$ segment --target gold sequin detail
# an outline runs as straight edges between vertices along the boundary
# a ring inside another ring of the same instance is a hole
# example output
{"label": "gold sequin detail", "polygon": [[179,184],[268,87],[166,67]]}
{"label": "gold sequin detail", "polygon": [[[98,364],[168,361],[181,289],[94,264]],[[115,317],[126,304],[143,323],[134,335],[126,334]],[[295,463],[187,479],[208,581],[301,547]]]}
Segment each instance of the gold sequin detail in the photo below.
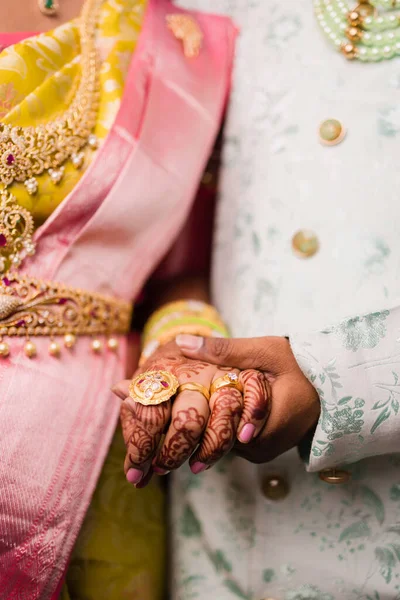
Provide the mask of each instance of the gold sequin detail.
{"label": "gold sequin detail", "polygon": [[54,282],[48,282],[38,279],[21,276],[16,273],[12,273],[0,280],[0,337],[29,336],[65,336],[65,342],[68,347],[72,347],[75,342],[75,336],[94,335],[126,334],[129,330],[131,318],[131,304],[125,301],[100,294],[93,293],[73,288]]}
{"label": "gold sequin detail", "polygon": [[[63,163],[70,158],[77,169],[82,166],[80,150],[88,144],[92,130],[96,122],[98,103],[98,62],[95,41],[95,34],[99,8],[101,0],[86,0],[80,17],[81,73],[76,93],[68,109],[60,116],[45,124],[41,124],[36,127],[14,127],[0,122],[0,183],[6,188],[16,182],[24,182],[29,193],[34,195],[38,189],[35,177],[47,171],[54,184],[58,184],[63,175]],[[34,254],[35,248],[32,238],[31,214],[19,206],[15,197],[4,189],[1,200],[0,245],[0,272],[5,273],[12,267],[18,268],[25,257]]]}
{"label": "gold sequin detail", "polygon": [[187,58],[194,58],[198,56],[202,46],[203,38],[203,34],[196,20],[192,16],[183,14],[173,14],[166,17],[167,25],[175,37],[183,43],[183,47],[184,53]]}

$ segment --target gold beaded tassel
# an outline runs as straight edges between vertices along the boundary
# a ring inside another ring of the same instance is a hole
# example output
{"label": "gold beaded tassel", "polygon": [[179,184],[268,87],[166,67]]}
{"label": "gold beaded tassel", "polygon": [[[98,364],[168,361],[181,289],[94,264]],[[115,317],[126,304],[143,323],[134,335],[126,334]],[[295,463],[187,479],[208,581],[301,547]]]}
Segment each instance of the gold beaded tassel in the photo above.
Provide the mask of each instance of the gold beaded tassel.
{"label": "gold beaded tassel", "polygon": [[27,357],[31,359],[36,357],[37,353],[37,349],[35,344],[28,338],[24,348],[25,353]]}
{"label": "gold beaded tassel", "polygon": [[30,359],[38,354],[33,336],[43,338],[48,341],[48,354],[53,357],[59,357],[64,347],[71,353],[78,341],[90,347],[95,354],[101,354],[105,348],[110,352],[117,352],[121,335],[125,335],[129,332],[132,309],[130,303],[120,299],[72,288],[56,282],[47,282],[24,276],[14,272],[0,279],[0,357],[7,358],[12,351],[12,338],[25,338],[24,352]]}
{"label": "gold beaded tassel", "polygon": [[52,338],[49,347],[49,354],[55,358],[59,358],[61,353],[61,349],[60,344],[53,339]]}
{"label": "gold beaded tassel", "polygon": [[8,344],[6,342],[5,343],[1,337],[0,340],[0,357],[2,358],[6,358],[8,357],[10,353],[10,349]]}
{"label": "gold beaded tassel", "polygon": [[103,342],[98,338],[94,338],[92,341],[91,346],[92,350],[95,354],[99,354],[102,353],[103,349]]}
{"label": "gold beaded tassel", "polygon": [[109,337],[107,341],[107,347],[109,351],[113,352],[117,352],[119,345],[118,339],[114,337]]}
{"label": "gold beaded tassel", "polygon": [[64,346],[68,349],[70,350],[75,346],[76,342],[76,337],[74,334],[70,333],[64,336]]}
{"label": "gold beaded tassel", "polygon": [[[50,338],[50,342],[48,350],[49,355],[55,358],[60,358],[62,349],[60,343],[53,338]],[[23,350],[26,356],[31,359],[37,357],[37,347],[28,336]],[[104,348],[104,342],[98,337],[94,337],[91,342],[91,348],[94,353],[98,355],[101,354]],[[66,334],[63,339],[64,347],[71,351],[75,347],[77,340],[75,334]],[[8,358],[11,352],[9,344],[0,336],[0,358]],[[119,340],[115,337],[107,337],[106,348],[113,353],[117,352],[119,348]]]}

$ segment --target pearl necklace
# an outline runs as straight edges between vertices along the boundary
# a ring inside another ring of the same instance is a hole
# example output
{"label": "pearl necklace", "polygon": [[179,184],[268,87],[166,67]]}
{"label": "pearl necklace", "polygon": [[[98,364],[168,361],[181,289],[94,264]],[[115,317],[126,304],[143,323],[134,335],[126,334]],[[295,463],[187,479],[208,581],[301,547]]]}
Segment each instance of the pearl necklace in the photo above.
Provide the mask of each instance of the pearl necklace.
{"label": "pearl necklace", "polygon": [[4,275],[12,268],[18,268],[26,257],[35,255],[35,245],[32,238],[34,227],[33,217],[30,212],[19,205],[15,197],[8,189],[15,182],[23,182],[30,196],[36,194],[39,186],[35,176],[47,172],[55,186],[61,181],[64,173],[64,163],[70,159],[75,168],[79,169],[83,166],[84,158],[83,149],[88,146],[96,150],[98,142],[92,131],[96,123],[98,104],[98,61],[95,40],[95,34],[101,0],[85,0],[80,19],[81,71],[76,92],[67,110],[53,120],[36,127],[13,127],[0,122],[0,184],[3,188],[0,192],[0,273]]}
{"label": "pearl necklace", "polygon": [[[395,7],[400,7],[400,0],[362,0],[353,10],[349,9],[348,3],[342,0],[314,0],[315,13],[320,26],[325,35],[338,51],[342,52],[345,57],[350,60],[355,59],[365,62],[374,62],[400,55],[400,13],[392,11]],[[384,8],[388,11],[378,15],[378,7]]]}

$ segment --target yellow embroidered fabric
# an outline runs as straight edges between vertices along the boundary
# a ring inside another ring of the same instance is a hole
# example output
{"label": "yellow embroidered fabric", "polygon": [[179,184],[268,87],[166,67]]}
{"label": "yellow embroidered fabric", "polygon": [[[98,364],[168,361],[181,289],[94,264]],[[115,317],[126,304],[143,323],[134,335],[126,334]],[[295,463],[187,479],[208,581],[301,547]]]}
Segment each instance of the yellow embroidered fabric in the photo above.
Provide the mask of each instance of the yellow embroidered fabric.
{"label": "yellow embroidered fabric", "polygon": [[121,432],[118,428],[112,444],[83,526],[73,552],[66,579],[60,600],[162,600],[164,596],[166,545],[165,496],[160,487],[162,479],[158,478],[147,487],[139,491],[127,483],[122,468],[126,451]]}
{"label": "yellow embroidered fabric", "polygon": [[[25,126],[46,122],[62,112],[68,107],[79,77],[80,52],[78,22],[74,20],[45,33],[24,40],[3,50],[0,54],[0,120],[7,124]],[[100,80],[100,103],[98,121],[94,132],[101,141],[107,135],[119,108],[124,88],[124,82],[140,31],[147,0],[105,0],[101,6],[99,24],[97,31],[97,43],[101,61]],[[66,163],[65,174],[61,182],[55,187],[47,173],[38,177],[39,192],[31,197],[23,184],[13,184],[12,191],[19,203],[32,213],[37,226],[41,224],[73,189],[92,159],[94,152],[87,148],[83,170],[76,170],[70,162]]]}

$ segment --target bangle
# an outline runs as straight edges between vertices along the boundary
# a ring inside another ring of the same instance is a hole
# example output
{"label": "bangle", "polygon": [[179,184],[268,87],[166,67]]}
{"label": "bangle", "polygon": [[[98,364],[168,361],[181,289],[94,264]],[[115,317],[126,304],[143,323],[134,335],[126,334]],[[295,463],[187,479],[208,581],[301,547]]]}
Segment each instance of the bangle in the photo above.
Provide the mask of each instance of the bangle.
{"label": "bangle", "polygon": [[197,316],[210,321],[221,326],[226,329],[224,324],[217,311],[214,307],[204,302],[195,300],[183,300],[172,302],[165,305],[153,313],[145,325],[143,335],[144,339],[151,337],[155,337],[159,328],[168,323],[174,319],[193,317]]}
{"label": "bangle", "polygon": [[215,331],[220,334],[224,337],[226,334],[226,327],[222,324],[187,314],[178,319],[173,319],[166,324],[157,331],[157,339],[161,339],[172,330],[178,330],[181,328],[185,328],[189,324],[194,327],[200,330],[204,330]]}
{"label": "bangle", "polygon": [[160,308],[150,317],[145,326],[142,339],[143,347],[139,365],[143,364],[160,346],[173,340],[178,335],[183,333],[208,337],[228,337],[228,331],[217,311],[214,307],[203,302],[194,300],[183,300],[170,303]]}

